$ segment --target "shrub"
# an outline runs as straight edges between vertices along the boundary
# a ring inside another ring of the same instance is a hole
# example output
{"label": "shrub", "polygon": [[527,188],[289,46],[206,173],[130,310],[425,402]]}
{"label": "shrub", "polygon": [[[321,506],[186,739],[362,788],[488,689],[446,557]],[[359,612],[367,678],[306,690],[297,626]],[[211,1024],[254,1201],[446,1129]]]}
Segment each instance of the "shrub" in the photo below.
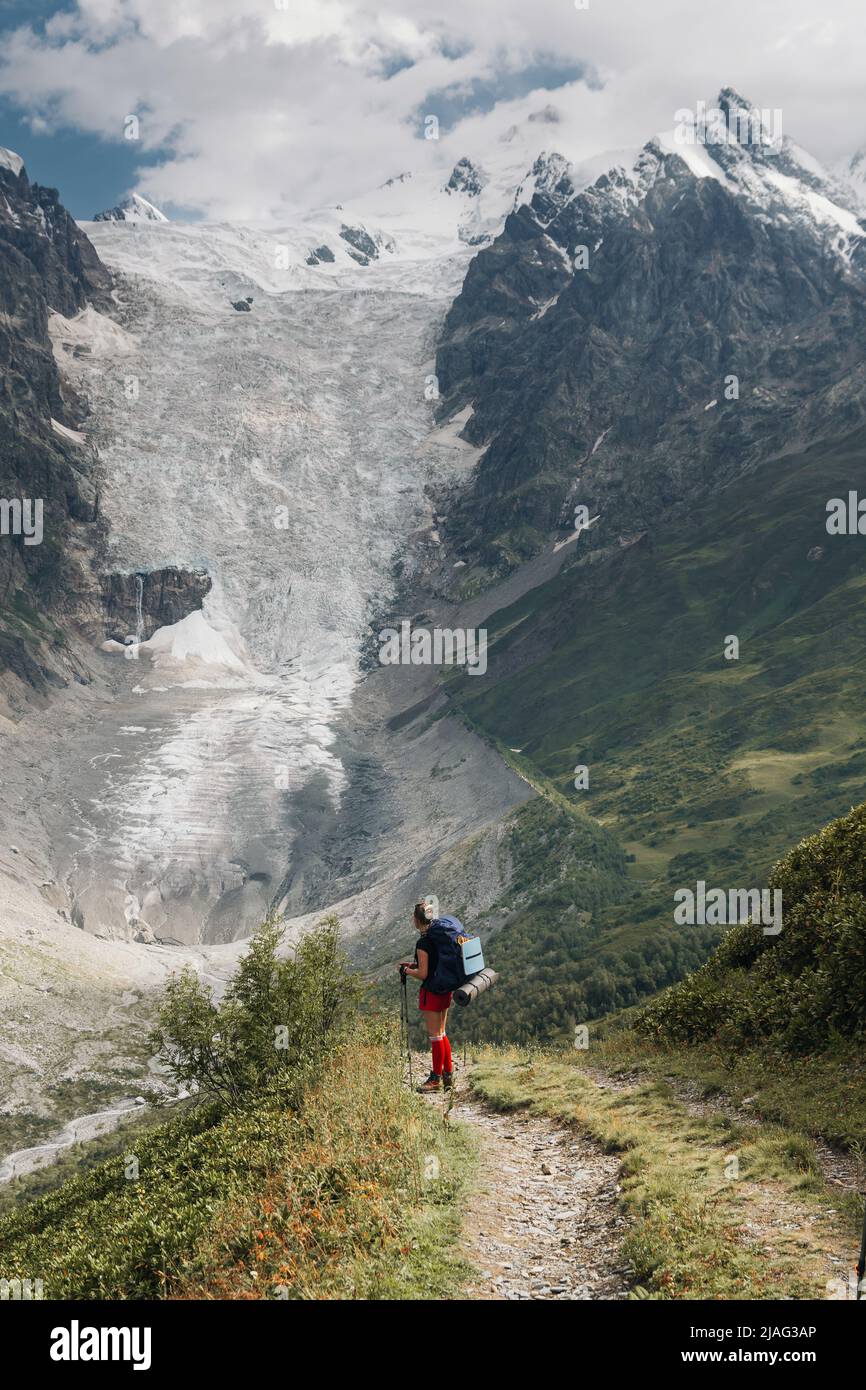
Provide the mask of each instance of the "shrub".
{"label": "shrub", "polygon": [[664,1041],[693,1043],[712,1039],[727,1047],[769,1039],[792,1051],[810,1051],[834,1038],[859,1038],[866,1023],[866,803],[805,840],[774,867],[768,884],[783,893],[783,927],[778,937],[765,936],[752,922],[734,927],[702,968],[664,993],[639,1014],[634,1024],[638,1031]]}
{"label": "shrub", "polygon": [[350,973],[338,945],[339,926],[336,917],[329,917],[287,954],[278,956],[285,930],[271,917],[258,929],[219,1003],[214,1001],[212,990],[189,967],[170,980],[150,1041],[176,1081],[232,1108],[276,1079],[290,1077],[297,1089],[315,1072],[355,1009],[361,985]]}

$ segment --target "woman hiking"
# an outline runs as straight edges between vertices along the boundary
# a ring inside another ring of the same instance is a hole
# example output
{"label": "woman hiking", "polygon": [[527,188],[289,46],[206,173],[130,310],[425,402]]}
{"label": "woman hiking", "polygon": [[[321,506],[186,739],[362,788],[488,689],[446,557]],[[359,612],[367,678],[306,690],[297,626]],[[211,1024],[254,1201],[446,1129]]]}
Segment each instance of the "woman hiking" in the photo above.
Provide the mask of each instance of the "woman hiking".
{"label": "woman hiking", "polygon": [[415,949],[415,959],[411,962],[401,962],[399,968],[402,974],[418,979],[421,985],[419,993],[419,1008],[424,1016],[432,1053],[432,1069],[427,1080],[417,1088],[421,1093],[437,1092],[442,1086],[446,1090],[451,1090],[453,1079],[453,1067],[450,1043],[445,1033],[448,1010],[452,1001],[452,993],[436,994],[427,991],[424,981],[435,976],[438,950],[435,941],[428,936],[428,929],[437,912],[437,905],[431,899],[414,904],[413,924],[420,933]]}

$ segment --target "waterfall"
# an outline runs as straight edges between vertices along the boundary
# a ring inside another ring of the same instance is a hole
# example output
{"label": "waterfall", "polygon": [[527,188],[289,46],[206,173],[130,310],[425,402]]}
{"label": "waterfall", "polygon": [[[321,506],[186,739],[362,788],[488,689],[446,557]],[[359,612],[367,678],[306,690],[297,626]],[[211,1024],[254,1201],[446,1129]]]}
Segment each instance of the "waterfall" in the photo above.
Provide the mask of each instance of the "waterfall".
{"label": "waterfall", "polygon": [[136,644],[139,644],[144,638],[144,624],[142,604],[143,604],[143,577],[140,573],[135,575],[137,591],[136,602],[136,627],[135,634]]}

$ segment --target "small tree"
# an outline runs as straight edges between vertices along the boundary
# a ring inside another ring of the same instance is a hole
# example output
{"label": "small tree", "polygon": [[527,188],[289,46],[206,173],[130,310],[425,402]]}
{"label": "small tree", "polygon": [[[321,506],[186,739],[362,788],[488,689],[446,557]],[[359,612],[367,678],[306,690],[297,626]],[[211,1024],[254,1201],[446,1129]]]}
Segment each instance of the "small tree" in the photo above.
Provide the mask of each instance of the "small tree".
{"label": "small tree", "polygon": [[238,1107],[274,1079],[290,1079],[298,1089],[314,1073],[354,1012],[360,992],[360,982],[351,973],[338,944],[339,922],[331,915],[284,955],[277,955],[285,933],[279,921],[271,916],[258,928],[218,1004],[210,986],[202,984],[189,966],[169,981],[150,1041],[178,1083],[193,1087],[229,1108]]}

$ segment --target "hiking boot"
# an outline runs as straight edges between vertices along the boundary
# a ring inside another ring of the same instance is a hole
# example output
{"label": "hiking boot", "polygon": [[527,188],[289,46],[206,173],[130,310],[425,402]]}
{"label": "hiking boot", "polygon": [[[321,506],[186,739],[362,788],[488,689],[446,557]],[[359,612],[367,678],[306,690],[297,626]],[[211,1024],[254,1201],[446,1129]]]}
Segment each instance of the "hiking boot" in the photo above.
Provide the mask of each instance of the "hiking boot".
{"label": "hiking boot", "polygon": [[441,1084],[442,1077],[431,1071],[426,1081],[416,1088],[418,1092],[423,1093],[439,1092]]}
{"label": "hiking boot", "polygon": [[442,1079],[444,1091],[448,1091],[452,1089],[453,1081],[453,1072],[443,1072]]}

